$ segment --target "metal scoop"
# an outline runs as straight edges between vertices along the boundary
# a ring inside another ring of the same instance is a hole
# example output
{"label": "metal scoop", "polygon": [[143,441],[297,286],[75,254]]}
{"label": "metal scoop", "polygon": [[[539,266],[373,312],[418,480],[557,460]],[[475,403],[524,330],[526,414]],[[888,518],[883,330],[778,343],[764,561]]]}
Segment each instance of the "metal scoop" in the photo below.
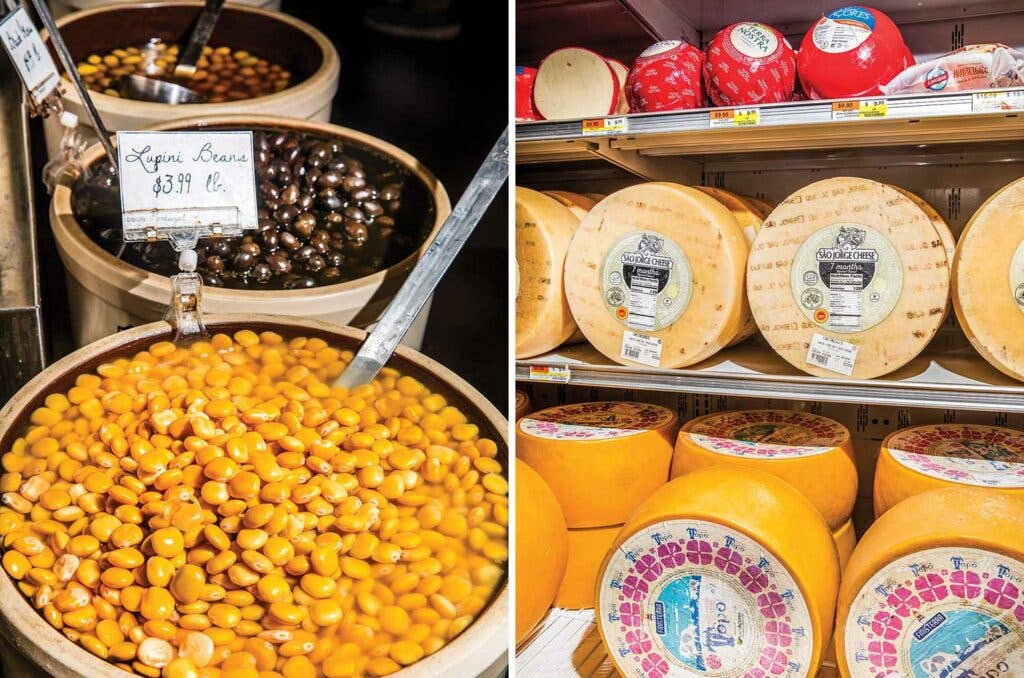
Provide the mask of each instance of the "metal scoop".
{"label": "metal scoop", "polygon": [[[205,101],[205,96],[180,84],[135,74],[123,79],[120,90],[121,96],[135,100],[167,104],[200,103]],[[224,4],[225,0],[206,0],[204,7],[198,19],[187,44],[181,54],[173,72],[173,78],[186,80],[196,73],[196,64],[213,31]]]}
{"label": "metal scoop", "polygon": [[506,128],[477,172],[423,256],[413,269],[350,363],[336,381],[336,385],[349,388],[370,382],[387,362],[455,257],[506,180],[508,173],[508,129]]}

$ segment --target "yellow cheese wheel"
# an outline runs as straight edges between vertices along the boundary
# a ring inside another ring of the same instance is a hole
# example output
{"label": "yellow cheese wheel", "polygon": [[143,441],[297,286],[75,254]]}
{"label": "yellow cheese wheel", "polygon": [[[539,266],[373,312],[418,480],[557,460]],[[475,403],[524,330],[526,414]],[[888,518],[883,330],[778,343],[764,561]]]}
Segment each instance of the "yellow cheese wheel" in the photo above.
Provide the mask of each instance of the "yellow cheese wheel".
{"label": "yellow cheese wheel", "polygon": [[591,402],[553,407],[535,412],[519,420],[516,427],[516,454],[535,469],[546,481],[561,504],[567,525],[571,528],[600,527],[621,524],[636,506],[667,480],[677,426],[676,413],[659,405],[628,402]]}
{"label": "yellow cheese wheel", "polygon": [[835,642],[840,671],[843,677],[865,678],[933,676],[1016,676],[1024,665],[1024,501],[978,488],[956,487],[930,491],[905,500],[881,516],[863,535],[845,570],[838,600]]}
{"label": "yellow cheese wheel", "polygon": [[763,220],[773,211],[774,207],[769,203],[761,199],[754,196],[744,195],[739,195],[754,207]]}
{"label": "yellow cheese wheel", "polygon": [[515,419],[517,420],[530,412],[532,406],[529,396],[524,392],[517,389],[515,392]]}
{"label": "yellow cheese wheel", "polygon": [[812,504],[792,486],[770,474],[719,467],[678,477],[660,488],[630,516],[602,564],[596,595],[598,628],[613,663],[624,676],[784,676],[791,678],[814,676],[830,638],[840,573],[835,543],[829,529]]}
{"label": "yellow cheese wheel", "polygon": [[606,196],[605,194],[597,193],[584,193],[583,195],[591,199],[596,203],[604,199]]}
{"label": "yellow cheese wheel", "polygon": [[595,348],[617,363],[661,367],[684,367],[708,358],[734,338],[741,325],[743,302],[743,273],[748,247],[743,231],[727,208],[700,190],[669,183],[645,183],[617,191],[598,203],[581,223],[570,244],[565,267],[565,290],[573,315],[582,332]]}
{"label": "yellow cheese wheel", "polygon": [[955,255],[956,245],[956,239],[946,221],[932,205],[919,196],[901,187],[891,184],[890,186],[911,199],[926,214],[936,230],[946,252],[949,265],[951,266]]}
{"label": "yellow cheese wheel", "polygon": [[568,557],[566,569],[554,603],[556,607],[567,609],[577,609],[592,608],[594,604],[594,595],[598,570],[622,525],[600,528],[570,529],[568,533]]}
{"label": "yellow cheese wheel", "polygon": [[568,537],[564,518],[557,500],[540,475],[520,460],[516,458],[516,547],[515,552],[517,581],[529,584],[516,586],[516,618],[515,623],[516,643],[520,643],[544,617],[554,600],[566,568],[568,545]]}
{"label": "yellow cheese wheel", "polygon": [[840,571],[844,570],[855,548],[857,541],[856,533],[852,519],[849,519],[837,530],[833,532],[833,538],[836,544],[839,558]]}
{"label": "yellow cheese wheel", "polygon": [[875,470],[874,491],[874,510],[877,517],[908,497],[933,489],[958,485],[976,486],[1024,498],[1024,432],[1008,428],[969,424],[940,424],[914,427],[893,432],[882,443]]}
{"label": "yellow cheese wheel", "polygon": [[831,530],[838,530],[851,516],[857,496],[858,478],[850,433],[844,426],[829,418],[808,413],[789,410],[747,410],[711,414],[689,421],[682,426],[677,439],[670,477],[720,465],[768,472],[788,482],[810,499],[825,519]]}
{"label": "yellow cheese wheel", "polygon": [[593,206],[596,204],[596,201],[584,195],[566,191],[548,190],[543,193],[555,199],[566,207],[569,208],[578,219],[582,220]]}
{"label": "yellow cheese wheel", "polygon": [[747,286],[749,301],[760,331],[779,355],[801,370],[818,376],[870,378],[887,374],[906,364],[922,351],[942,324],[948,299],[949,269],[946,251],[929,217],[915,202],[888,185],[861,178],[839,177],[822,180],[796,191],[773,210],[758,233],[748,259]]}
{"label": "yellow cheese wheel", "polygon": [[953,265],[953,303],[958,321],[974,348],[993,366],[1015,379],[1024,380],[1024,179],[1019,179],[999,190],[975,212],[961,235]]}
{"label": "yellow cheese wheel", "polygon": [[516,358],[527,358],[552,350],[570,337],[576,329],[564,292],[563,277],[566,249],[580,221],[569,209],[550,196],[522,187],[515,187],[516,225],[516,260],[518,279],[516,302]]}

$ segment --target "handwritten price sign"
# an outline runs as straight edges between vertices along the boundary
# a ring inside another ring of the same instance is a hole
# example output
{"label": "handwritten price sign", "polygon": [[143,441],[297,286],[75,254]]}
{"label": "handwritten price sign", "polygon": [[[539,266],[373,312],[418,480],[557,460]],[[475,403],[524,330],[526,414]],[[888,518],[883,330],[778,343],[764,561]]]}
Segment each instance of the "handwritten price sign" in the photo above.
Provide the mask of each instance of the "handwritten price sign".
{"label": "handwritten price sign", "polygon": [[119,132],[117,136],[120,187],[125,240],[144,240],[166,237],[174,231],[197,230],[200,237],[208,235],[234,235],[257,227],[256,189],[251,131],[204,131],[172,132]]}
{"label": "handwritten price sign", "polygon": [[54,62],[23,7],[18,9],[8,14],[0,23],[0,40],[15,66],[22,81],[36,103],[41,103],[59,84],[59,76]]}

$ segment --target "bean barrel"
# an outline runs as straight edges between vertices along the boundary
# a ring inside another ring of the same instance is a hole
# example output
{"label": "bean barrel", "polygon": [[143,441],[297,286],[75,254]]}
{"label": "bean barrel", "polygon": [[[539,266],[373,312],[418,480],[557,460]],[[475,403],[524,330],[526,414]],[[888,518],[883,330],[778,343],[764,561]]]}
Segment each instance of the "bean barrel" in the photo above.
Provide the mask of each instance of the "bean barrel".
{"label": "bean barrel", "polygon": [[[49,0],[51,11],[57,19],[73,12],[113,4],[130,4],[136,0]],[[281,0],[233,0],[238,3],[270,10],[279,11],[281,7]]]}
{"label": "bean barrel", "polygon": [[[267,116],[245,116],[222,116],[172,121],[154,129],[198,129],[214,127],[252,127],[286,129],[357,142],[387,156],[423,183],[432,198],[435,215],[434,223],[422,246],[415,252],[391,267],[368,276],[336,284],[297,290],[247,290],[204,287],[202,307],[206,314],[271,314],[315,319],[365,329],[377,320],[450,212],[450,202],[444,187],[417,159],[387,142],[350,129],[323,123]],[[72,336],[76,346],[82,346],[124,328],[164,318],[171,298],[169,278],[151,273],[119,260],[100,247],[84,232],[74,216],[70,187],[57,186],[51,202],[50,221],[58,251],[66,269]],[[407,345],[417,347],[421,345],[430,303],[430,299],[404,340]],[[87,167],[106,158],[101,145],[96,144],[85,151],[81,159]]]}
{"label": "bean barrel", "polygon": [[[0,654],[0,663],[7,678],[30,678],[45,674],[57,677],[75,676],[106,678],[119,673],[108,663],[70,641],[47,623],[22,595],[5,571],[0,567],[0,643],[5,651]],[[0,450],[6,451],[28,424],[31,413],[51,392],[68,390],[77,376],[117,356],[130,355],[158,341],[172,340],[173,330],[167,323],[157,322],[127,330],[95,342],[59,360],[31,380],[0,411]],[[508,590],[505,582],[473,624],[440,651],[392,675],[398,678],[425,678],[442,675],[465,676],[498,676],[506,661],[508,641]],[[499,460],[508,472],[507,420],[472,386],[437,362],[409,348],[401,346],[388,364],[442,394],[480,427],[481,433],[499,443]],[[231,333],[244,329],[276,332],[287,338],[291,336],[319,337],[338,349],[356,349],[365,334],[355,329],[334,327],[317,321],[258,315],[243,320],[226,317],[207,318],[209,331]]]}

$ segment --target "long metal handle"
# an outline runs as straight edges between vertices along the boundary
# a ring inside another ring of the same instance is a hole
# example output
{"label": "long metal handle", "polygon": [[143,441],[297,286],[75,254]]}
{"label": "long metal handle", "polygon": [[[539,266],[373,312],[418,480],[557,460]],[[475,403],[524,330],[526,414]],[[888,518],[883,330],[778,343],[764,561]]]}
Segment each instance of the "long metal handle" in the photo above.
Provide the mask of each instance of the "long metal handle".
{"label": "long metal handle", "polygon": [[88,90],[77,71],[76,65],[64,41],[47,4],[46,0],[32,0],[33,5],[48,33],[67,75],[74,85],[85,108],[92,124],[111,162],[117,167],[117,154],[110,139],[110,135],[98,113],[94,105]]}
{"label": "long metal handle", "polygon": [[180,56],[174,72],[175,76],[180,78],[191,77],[196,71],[196,64],[203,50],[211,36],[224,4],[225,0],[207,0],[194,28],[187,44]]}
{"label": "long metal handle", "polygon": [[383,314],[379,322],[366,339],[352,361],[336,382],[339,386],[352,387],[369,382],[387,362],[455,257],[508,177],[508,131],[507,127],[494,146],[423,256],[414,268]]}

